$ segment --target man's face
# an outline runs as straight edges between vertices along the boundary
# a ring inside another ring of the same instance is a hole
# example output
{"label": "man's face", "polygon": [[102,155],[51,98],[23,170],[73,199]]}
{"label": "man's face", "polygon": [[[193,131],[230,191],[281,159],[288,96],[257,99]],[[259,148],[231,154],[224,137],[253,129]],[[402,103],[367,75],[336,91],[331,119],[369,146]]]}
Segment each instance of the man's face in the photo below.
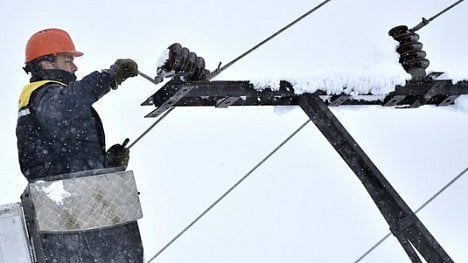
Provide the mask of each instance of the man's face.
{"label": "man's face", "polygon": [[65,54],[60,54],[56,55],[56,58],[54,62],[44,61],[42,65],[44,69],[58,69],[66,71],[72,73],[76,72],[78,69],[76,65],[74,63],[74,57],[70,54],[69,54],[63,53]]}

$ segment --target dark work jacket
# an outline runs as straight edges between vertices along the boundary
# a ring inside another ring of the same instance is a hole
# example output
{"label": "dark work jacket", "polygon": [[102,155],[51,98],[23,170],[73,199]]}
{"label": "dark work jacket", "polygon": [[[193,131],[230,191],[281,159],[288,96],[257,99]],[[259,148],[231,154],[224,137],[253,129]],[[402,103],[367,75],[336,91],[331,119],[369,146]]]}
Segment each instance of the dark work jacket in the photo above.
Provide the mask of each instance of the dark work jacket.
{"label": "dark work jacket", "polygon": [[75,81],[75,75],[61,70],[44,70],[32,77],[30,84],[43,80],[52,80],[56,82],[48,82],[32,91],[28,91],[26,86],[20,98],[20,104],[16,131],[18,152],[21,171],[30,182],[52,175],[56,175],[79,171],[101,168],[105,168],[105,137],[101,121],[92,104],[109,92],[114,81],[107,73],[94,72],[86,76],[81,81]]}
{"label": "dark work jacket", "polygon": [[[101,120],[91,105],[108,92],[115,83],[108,73],[93,72],[79,81],[75,81],[74,75],[63,71],[50,70],[42,71],[40,75],[33,76],[30,85],[26,85],[20,97],[20,105],[16,131],[20,165],[22,172],[30,182],[50,176],[105,167],[105,139]],[[40,233],[33,238],[40,240],[43,257],[40,261],[45,263],[60,262],[80,263],[85,262],[112,262],[143,263],[143,248],[137,221],[104,229],[85,231],[73,233]],[[28,227],[33,227],[35,218],[34,210],[25,208],[25,214]],[[30,204],[28,195],[22,195],[23,208]],[[43,80],[54,80],[62,83],[53,82],[41,83],[36,87],[37,82]]]}

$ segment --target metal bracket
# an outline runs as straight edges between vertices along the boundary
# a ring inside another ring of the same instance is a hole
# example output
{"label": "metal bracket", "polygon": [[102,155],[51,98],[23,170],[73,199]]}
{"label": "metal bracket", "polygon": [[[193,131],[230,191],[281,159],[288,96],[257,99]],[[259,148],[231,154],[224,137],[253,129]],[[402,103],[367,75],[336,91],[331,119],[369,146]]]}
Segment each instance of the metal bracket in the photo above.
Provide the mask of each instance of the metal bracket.
{"label": "metal bracket", "polygon": [[[156,117],[158,116],[170,108],[174,105],[181,99],[194,89],[197,86],[174,86],[175,93],[167,100],[162,104],[154,110],[145,116],[146,117]],[[148,99],[146,103],[154,103],[153,99],[151,98],[152,99]]]}
{"label": "metal bracket", "polygon": [[454,104],[454,101],[461,95],[449,95],[451,96],[447,96],[442,102],[437,105],[439,106],[446,106]]}
{"label": "metal bracket", "polygon": [[216,103],[215,107],[220,108],[226,108],[234,104],[238,99],[239,101],[240,97],[226,97],[228,98],[221,99]]}
{"label": "metal bracket", "polygon": [[329,106],[337,106],[341,105],[346,101],[352,97],[349,95],[341,94],[343,95],[339,95],[336,99],[330,100]]}
{"label": "metal bracket", "polygon": [[445,87],[448,82],[446,81],[436,81],[432,87],[424,94],[415,101],[410,105],[410,108],[416,108],[421,106],[424,105],[435,96],[438,94],[440,94],[440,91]]}
{"label": "metal bracket", "polygon": [[406,98],[406,95],[396,95],[392,97],[391,97],[388,102],[386,102],[382,105],[385,106],[396,106],[402,101]]}

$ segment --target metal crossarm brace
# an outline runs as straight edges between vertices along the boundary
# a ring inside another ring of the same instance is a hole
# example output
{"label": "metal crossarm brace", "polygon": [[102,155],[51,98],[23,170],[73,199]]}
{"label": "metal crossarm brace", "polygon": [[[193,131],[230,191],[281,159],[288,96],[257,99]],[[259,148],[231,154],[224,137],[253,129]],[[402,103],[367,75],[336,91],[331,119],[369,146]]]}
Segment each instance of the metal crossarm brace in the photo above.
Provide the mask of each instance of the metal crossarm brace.
{"label": "metal crossarm brace", "polygon": [[[153,105],[157,107],[144,117],[156,117],[172,107],[181,106],[212,106],[222,108],[232,106],[267,106],[298,105],[298,99],[299,95],[295,93],[293,86],[288,81],[280,81],[279,89],[272,90],[271,88],[256,89],[253,84],[248,81],[185,81],[176,76],[170,81],[141,104],[145,106]],[[447,106],[453,104],[457,97],[468,94],[468,81],[463,81],[453,84],[448,80],[433,80],[429,78],[422,82],[408,82],[403,86],[398,86],[383,98],[372,94],[359,94],[368,98],[353,97],[348,94],[329,94],[325,91],[319,90],[314,93],[325,99],[325,103],[330,106],[351,105],[376,105],[405,108],[416,107],[427,105]]]}
{"label": "metal crossarm brace", "polygon": [[449,256],[395,190],[362,149],[342,125],[329,108],[317,95],[309,94],[304,94],[299,97],[299,105],[340,155],[361,181],[389,225],[391,232],[395,235],[407,254],[413,262],[421,262],[414,248],[424,257],[427,262],[453,262]]}

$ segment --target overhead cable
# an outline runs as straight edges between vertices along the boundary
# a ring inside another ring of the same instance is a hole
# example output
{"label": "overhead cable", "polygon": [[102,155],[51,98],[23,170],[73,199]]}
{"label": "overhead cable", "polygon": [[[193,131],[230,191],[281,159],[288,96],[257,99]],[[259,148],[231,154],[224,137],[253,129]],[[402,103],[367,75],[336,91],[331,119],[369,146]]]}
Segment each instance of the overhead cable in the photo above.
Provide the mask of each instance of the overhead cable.
{"label": "overhead cable", "polygon": [[[436,198],[443,192],[460,178],[468,171],[468,167],[460,173],[450,181],[437,192],[432,196],[417,209],[415,211],[416,214],[420,211]],[[391,233],[389,232],[382,238],[377,242],[353,263],[357,263],[361,261],[375,249],[381,244],[389,237],[391,236]]]}
{"label": "overhead cable", "polygon": [[242,54],[228,63],[224,66],[215,70],[209,75],[209,79],[211,79],[215,77],[230,66],[250,53],[261,46],[286,30],[301,20],[319,9],[326,4],[332,0],[325,0],[318,5],[308,11],[301,16],[296,19],[279,30],[253,47]]}
{"label": "overhead cable", "polygon": [[215,201],[198,216],[163,247],[147,262],[149,263],[155,259],[164,251],[169,247],[195,224],[212,209],[221,201],[250,176],[252,173],[262,165],[293,137],[301,130],[307,125],[310,120],[308,120],[305,122],[290,135],[267,155],[257,164],[231,187]]}
{"label": "overhead cable", "polygon": [[421,22],[417,25],[412,28],[411,31],[415,32],[419,30],[430,23],[433,20],[441,15],[454,7],[464,1],[465,0],[460,0],[449,6],[435,15],[428,19],[427,19],[423,17]]}
{"label": "overhead cable", "polygon": [[[218,67],[217,69],[207,76],[206,80],[211,80],[225,70],[230,66],[261,46],[283,32],[298,22],[311,14],[319,9],[326,4],[332,0],[325,0],[296,19],[273,34],[256,45],[239,56],[224,66],[222,67]],[[166,114],[161,116],[158,120],[140,135],[137,140],[136,140],[130,145],[133,146],[152,129],[163,119],[168,115]],[[139,71],[139,75],[146,79],[155,84],[159,83],[144,73]]]}

